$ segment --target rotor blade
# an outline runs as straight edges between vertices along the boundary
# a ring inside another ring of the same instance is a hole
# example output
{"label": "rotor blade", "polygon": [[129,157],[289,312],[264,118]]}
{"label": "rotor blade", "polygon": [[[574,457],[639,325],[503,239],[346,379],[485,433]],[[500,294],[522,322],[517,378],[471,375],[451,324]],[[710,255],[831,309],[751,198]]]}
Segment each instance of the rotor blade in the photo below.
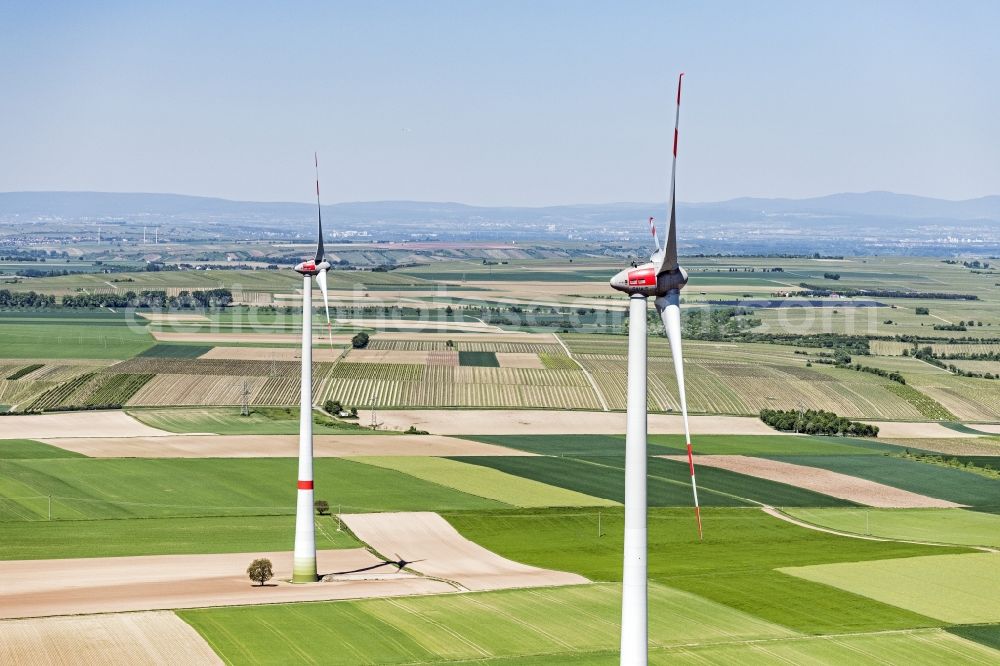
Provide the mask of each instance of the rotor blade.
{"label": "rotor blade", "polygon": [[316,191],[317,205],[318,227],[318,238],[317,251],[315,259],[316,263],[321,262],[324,258],[324,245],[321,212],[319,183],[318,160],[318,154],[314,152],[314,159],[316,174]]}
{"label": "rotor blade", "polygon": [[317,283],[318,283],[323,297],[328,327],[328,335],[331,347],[332,347],[332,327],[330,318],[328,297],[327,278],[327,269],[322,269],[316,276]]}
{"label": "rotor blade", "polygon": [[649,217],[649,224],[653,238],[656,252],[660,252],[660,246],[654,221],[654,217]]}
{"label": "rotor blade", "polygon": [[670,290],[665,297],[660,297],[655,300],[655,305],[661,317],[669,340],[678,388],[678,394],[682,415],[692,488],[699,539],[703,538],[702,527],[696,481],[686,402],[686,397],[683,366],[679,298],[679,290]]}
{"label": "rotor blade", "polygon": [[673,147],[673,156],[670,186],[669,209],[669,218],[665,250],[661,259],[657,274],[673,270],[678,267],[677,254],[676,227],[676,207],[675,194],[677,153],[679,133],[679,117],[682,80],[685,74],[681,73],[678,80]]}

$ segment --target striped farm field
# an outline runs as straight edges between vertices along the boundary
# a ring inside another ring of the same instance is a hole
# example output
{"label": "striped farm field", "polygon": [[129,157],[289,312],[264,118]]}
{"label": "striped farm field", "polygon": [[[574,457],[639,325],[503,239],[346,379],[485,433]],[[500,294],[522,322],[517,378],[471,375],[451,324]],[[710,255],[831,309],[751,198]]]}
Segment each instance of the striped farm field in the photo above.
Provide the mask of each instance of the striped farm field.
{"label": "striped farm field", "polygon": [[[295,479],[297,461],[293,458],[168,459],[116,458],[51,458],[42,460],[0,460],[0,523],[47,520],[47,497],[51,495],[53,521],[212,516],[292,515],[295,511]],[[511,508],[506,502],[480,497],[392,470],[336,458],[316,458],[314,465],[317,498],[339,504],[348,512],[419,510],[478,510]],[[19,547],[0,538],[0,546]]]}
{"label": "striped farm field", "polygon": [[374,350],[397,351],[457,351],[480,352],[509,353],[524,353],[545,354],[565,356],[566,352],[562,345],[555,343],[550,343],[491,341],[480,341],[456,340],[449,346],[446,340],[387,339],[376,336],[369,342],[368,349]]}
{"label": "striped farm field", "polygon": [[[1000,456],[1000,437],[970,437],[966,438],[894,438],[881,440],[907,449],[936,452],[953,456]],[[998,467],[1000,467],[1000,459],[998,459]]]}
{"label": "striped farm field", "polygon": [[963,509],[863,509],[841,508],[796,508],[785,510],[788,514],[810,523],[835,530],[858,534],[872,535],[894,539],[976,546],[1000,547],[1000,515]]}
{"label": "striped farm field", "polygon": [[[621,590],[618,584],[602,583],[590,585],[453,595],[311,604],[309,610],[311,622],[303,624],[299,607],[288,605],[180,611],[179,615],[201,633],[228,663],[281,661],[288,644],[300,646],[299,660],[341,664],[392,664],[468,660],[486,664],[503,657],[506,663],[534,663],[539,655],[562,656],[576,663],[593,656],[614,660],[619,638],[618,620]],[[653,646],[784,638],[797,635],[790,630],[717,603],[652,582],[649,588],[650,619],[649,636]],[[348,644],[352,649],[329,650],[329,646]]]}
{"label": "striped farm field", "polygon": [[43,393],[27,405],[26,411],[42,411],[57,407],[67,400],[76,392],[84,388],[90,381],[96,377],[96,373],[87,373],[78,376],[70,380],[57,385]]}
{"label": "striped farm field", "polygon": [[330,378],[347,379],[355,379],[397,381],[420,381],[423,377],[425,365],[421,365],[397,363],[377,363],[369,362],[363,363],[341,362],[335,366],[330,374]]}
{"label": "striped farm field", "polygon": [[[160,374],[149,381],[124,404],[131,406],[214,405],[242,405],[244,386],[249,392],[247,397],[250,404],[259,405],[296,405],[299,399],[300,380],[296,377],[281,376],[277,377],[256,376],[188,375]],[[324,375],[313,376],[313,395],[322,395],[330,381]]]}
{"label": "striped farm field", "polygon": [[908,376],[909,385],[938,402],[959,420],[1000,420],[1000,381],[957,376],[946,372],[934,372]]}
{"label": "striped farm field", "polygon": [[370,406],[374,398],[376,406],[437,407],[463,406],[474,407],[547,407],[573,409],[600,409],[600,403],[585,375],[581,371],[527,368],[428,366],[409,366],[398,364],[361,364],[341,363],[335,367],[319,400],[334,399],[353,406]]}
{"label": "striped farm field", "polygon": [[950,360],[946,362],[950,365],[954,365],[964,371],[982,374],[992,374],[996,376],[1000,376],[1000,361],[976,360],[960,360]]}
{"label": "striped farm field", "polygon": [[373,350],[390,351],[454,351],[454,347],[448,346],[446,341],[442,340],[402,340],[382,339],[376,336],[370,340],[367,349]]}
{"label": "striped farm field", "polygon": [[[506,460],[499,457],[471,457],[455,458],[466,463],[490,467],[511,474],[582,493],[619,502],[624,502],[624,457],[602,457],[579,456],[569,458],[508,456]],[[701,468],[698,473],[699,497],[703,506],[723,507],[750,506],[757,502],[778,506],[846,506],[852,503],[784,484],[746,476],[724,470]],[[690,478],[687,465],[660,459],[649,459],[648,499],[650,506],[670,507],[688,505],[691,501]]]}
{"label": "striped farm field", "polygon": [[[231,359],[153,357],[137,357],[115,365],[114,370],[119,373],[154,374],[191,374],[227,376],[234,375],[263,377],[274,376],[299,377],[302,363],[294,361],[278,361],[245,359],[239,360]],[[313,368],[314,373],[323,371],[330,364],[314,363]]]}
{"label": "striped farm field", "polygon": [[[129,415],[151,427],[173,433],[214,433],[222,435],[264,435],[295,434],[299,433],[299,411],[297,407],[258,407],[254,408],[248,416],[240,415],[240,409],[231,407],[169,408],[145,408],[129,410]],[[342,434],[347,432],[365,434],[371,431],[343,421],[337,421],[314,413],[313,426],[314,434]]]}
{"label": "striped farm field", "polygon": [[501,472],[492,468],[469,464],[445,458],[427,457],[367,457],[354,459],[358,462],[391,469],[474,495],[500,501],[520,507],[605,506],[615,506],[616,502],[580,493]]}
{"label": "striped farm field", "polygon": [[913,344],[894,340],[870,340],[869,347],[872,354],[880,356],[901,356],[904,350],[909,350],[913,348]]}
{"label": "striped farm field", "polygon": [[56,386],[56,384],[49,382],[26,381],[20,380],[10,381],[4,380],[0,380],[0,404],[16,406],[32,402],[39,395]]}
{"label": "striped farm field", "polygon": [[540,353],[539,357],[544,367],[550,369],[566,369],[575,370],[580,369],[580,365],[573,359],[563,354]]}
{"label": "striped farm field", "polygon": [[240,404],[243,400],[244,380],[250,381],[251,399],[257,395],[263,382],[259,377],[255,383],[250,378],[202,375],[158,374],[133,396],[126,404],[132,406],[206,405],[211,404]]}
{"label": "striped farm field", "polygon": [[852,455],[830,456],[806,455],[790,455],[786,456],[769,456],[781,461],[820,468],[872,481],[915,493],[995,512],[1000,510],[1000,479],[988,478],[962,469],[939,466],[913,460],[884,456],[858,456]]}
{"label": "striped farm field", "polygon": [[[919,420],[925,417],[913,398],[909,400],[888,390],[895,382],[865,373],[816,367],[807,369],[800,359],[798,365],[716,360],[692,355],[685,360],[688,406],[692,412],[755,415],[763,408],[796,409],[803,405],[808,408],[829,410],[844,416],[883,419]],[[578,354],[574,357],[591,373],[611,408],[624,410],[627,393],[627,357],[608,354]],[[671,358],[651,357],[648,365],[649,407],[657,411],[679,410],[673,364]]]}
{"label": "striped farm field", "polygon": [[54,408],[106,406],[123,404],[153,378],[152,374],[87,373],[46,391],[28,406],[29,411],[41,411]]}
{"label": "striped farm field", "polygon": [[830,637],[825,636],[769,641],[765,643],[736,645],[709,645],[650,651],[651,663],[678,664],[737,664],[741,663],[826,664],[934,664],[955,663],[988,665],[1000,660],[1000,651],[941,629],[928,629],[894,634],[861,634]]}
{"label": "striped farm field", "polygon": [[946,354],[950,355],[957,354],[977,354],[1000,353],[1000,342],[995,343],[977,343],[965,344],[943,343],[934,343],[930,345],[936,354]]}

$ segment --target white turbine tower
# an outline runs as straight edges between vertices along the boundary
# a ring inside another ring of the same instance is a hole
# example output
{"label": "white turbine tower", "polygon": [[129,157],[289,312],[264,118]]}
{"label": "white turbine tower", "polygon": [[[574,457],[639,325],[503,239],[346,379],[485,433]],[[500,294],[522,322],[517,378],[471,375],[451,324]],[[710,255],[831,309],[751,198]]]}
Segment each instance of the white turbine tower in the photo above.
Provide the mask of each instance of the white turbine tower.
{"label": "white turbine tower", "polygon": [[[621,646],[621,664],[631,666],[647,663],[647,427],[647,298],[653,296],[656,309],[662,320],[669,340],[678,386],[678,395],[683,421],[699,539],[703,535],[697,494],[684,385],[679,300],[680,291],[688,282],[688,274],[677,262],[675,183],[682,72],[678,81],[669,208],[669,224],[665,247],[661,253],[656,240],[657,251],[648,263],[619,272],[610,282],[613,288],[630,295],[629,324],[624,547]],[[655,228],[650,221],[655,241]]]}
{"label": "white turbine tower", "polygon": [[315,276],[323,296],[329,330],[330,325],[327,284],[327,272],[330,265],[324,258],[324,247],[319,190],[318,157],[314,155],[316,170],[316,185],[318,228],[318,240],[315,258],[298,264],[295,269],[303,278],[302,355],[300,402],[299,463],[298,469],[296,525],[294,547],[292,583],[314,582],[318,580],[316,560],[314,510],[312,407],[312,277]]}

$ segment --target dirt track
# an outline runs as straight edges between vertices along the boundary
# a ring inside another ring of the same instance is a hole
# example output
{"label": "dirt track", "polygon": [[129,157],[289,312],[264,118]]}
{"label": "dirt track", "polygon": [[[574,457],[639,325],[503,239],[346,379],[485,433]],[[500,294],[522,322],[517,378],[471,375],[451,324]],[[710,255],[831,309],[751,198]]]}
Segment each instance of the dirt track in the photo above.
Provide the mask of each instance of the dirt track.
{"label": "dirt track", "polygon": [[341,518],[356,536],[384,555],[399,553],[401,557],[414,561],[410,568],[424,574],[456,582],[468,590],[488,590],[513,588],[579,584],[589,582],[584,577],[575,574],[537,568],[508,560],[466,539],[438,514],[431,512],[345,514]]}
{"label": "dirt track", "polygon": [[[377,415],[387,428],[403,430],[411,425],[440,435],[502,434],[625,434],[625,414],[621,412],[590,412],[563,410],[464,410],[378,410]],[[748,434],[781,435],[756,418],[727,416],[691,416],[692,436],[714,434]],[[649,434],[682,434],[684,429],[679,415],[650,414],[649,419]],[[370,412],[364,412],[361,421],[366,423],[370,416]]]}
{"label": "dirt track", "polygon": [[[714,467],[790,485],[869,506],[885,508],[950,508],[963,506],[955,503],[914,493],[871,481],[823,469],[765,459],[739,455],[702,455],[695,458],[696,466]],[[660,457],[686,463],[686,456],[660,456]]]}
{"label": "dirt track", "polygon": [[148,426],[120,411],[90,411],[84,412],[18,416],[4,416],[0,422],[0,438],[6,439],[23,438],[34,439],[68,437],[158,437],[172,434]]}
{"label": "dirt track", "polygon": [[[309,585],[294,585],[282,581],[291,578],[292,552],[259,553],[10,561],[0,562],[0,618],[8,618],[146,610],[377,597],[452,592],[454,587],[446,583],[405,573],[395,573],[395,567],[391,566],[339,577],[338,582]],[[365,549],[318,550],[318,563],[321,573],[348,572],[381,563]],[[274,586],[253,587],[245,573],[246,566],[256,557],[268,557],[274,565]]]}
{"label": "dirt track", "polygon": [[104,666],[127,666],[165,664],[209,665],[223,663],[196,631],[172,612],[160,611],[72,617],[53,617],[0,621],[0,664],[36,665],[67,664],[100,664]]}
{"label": "dirt track", "polygon": [[[44,438],[44,442],[91,457],[106,458],[130,457],[149,458],[227,458],[250,457],[296,457],[298,453],[298,435],[170,435],[158,437]],[[314,440],[314,456],[319,457],[413,456],[524,456],[532,454],[501,446],[449,437],[431,435],[315,435]]]}

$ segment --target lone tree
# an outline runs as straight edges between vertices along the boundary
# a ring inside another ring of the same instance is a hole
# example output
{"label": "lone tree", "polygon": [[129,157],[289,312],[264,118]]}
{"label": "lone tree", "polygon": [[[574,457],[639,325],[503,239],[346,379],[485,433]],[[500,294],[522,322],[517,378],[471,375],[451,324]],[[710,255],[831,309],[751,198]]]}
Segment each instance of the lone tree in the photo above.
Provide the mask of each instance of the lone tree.
{"label": "lone tree", "polygon": [[247,574],[252,581],[257,582],[259,586],[263,586],[266,581],[270,580],[273,576],[273,570],[271,561],[266,558],[259,558],[252,561],[247,570]]}
{"label": "lone tree", "polygon": [[314,503],[314,507],[318,515],[329,515],[329,503],[324,500],[316,500]]}
{"label": "lone tree", "polygon": [[369,341],[369,336],[366,332],[362,331],[353,336],[352,341],[352,346],[357,349],[360,349],[366,347]]}

